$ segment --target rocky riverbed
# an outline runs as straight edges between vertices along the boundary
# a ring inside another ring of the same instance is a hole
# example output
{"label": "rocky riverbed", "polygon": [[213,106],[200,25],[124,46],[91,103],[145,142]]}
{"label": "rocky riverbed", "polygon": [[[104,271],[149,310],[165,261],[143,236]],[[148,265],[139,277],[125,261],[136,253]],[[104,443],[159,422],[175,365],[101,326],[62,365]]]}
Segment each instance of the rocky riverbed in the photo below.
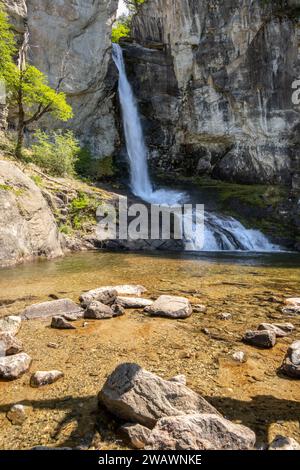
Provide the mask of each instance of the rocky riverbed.
{"label": "rocky riverbed", "polygon": [[[86,253],[48,262],[40,262],[0,271],[0,316],[17,315],[32,311],[31,305],[46,301],[68,298],[80,305],[79,296],[83,294],[82,301],[87,301],[87,291],[103,286],[117,286],[121,284],[142,284],[148,291],[138,293],[149,302],[163,296],[183,296],[192,307],[193,313],[184,308],[186,319],[153,317],[155,304],[146,306],[142,301],[139,308],[127,308],[122,316],[111,315],[105,320],[82,318],[70,322],[76,329],[63,329],[51,328],[51,319],[24,320],[15,340],[22,343],[24,351],[32,358],[30,369],[15,381],[0,381],[0,440],[2,449],[26,449],[38,446],[109,449],[131,448],[128,441],[120,431],[122,421],[98,401],[98,395],[108,377],[122,363],[134,363],[166,380],[184,373],[189,388],[209,402],[225,418],[236,424],[242,424],[255,432],[258,447],[267,446],[278,434],[300,441],[300,401],[299,382],[278,369],[284,364],[291,370],[290,359],[295,356],[295,346],[291,347],[299,338],[300,319],[295,301],[287,303],[287,299],[300,297],[299,260],[288,256],[252,258],[240,257],[200,258],[135,254]],[[276,337],[274,346],[263,349],[244,341],[246,332],[266,331],[266,324],[279,324],[292,323],[296,329],[287,331],[287,336],[271,332],[268,337]],[[51,372],[50,379],[55,378],[55,383],[37,387],[32,376],[39,371]],[[196,428],[203,425],[203,418],[183,418]],[[154,436],[159,441],[160,426],[172,426],[168,422],[159,424]],[[125,302],[123,293],[121,307],[131,305]],[[181,310],[182,300],[177,310]]]}

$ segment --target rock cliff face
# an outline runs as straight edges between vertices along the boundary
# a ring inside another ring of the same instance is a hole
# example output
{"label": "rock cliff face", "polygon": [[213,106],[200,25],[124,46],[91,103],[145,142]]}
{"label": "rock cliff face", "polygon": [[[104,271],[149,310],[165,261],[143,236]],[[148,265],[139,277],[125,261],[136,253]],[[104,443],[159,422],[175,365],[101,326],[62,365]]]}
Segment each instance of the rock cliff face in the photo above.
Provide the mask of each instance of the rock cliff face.
{"label": "rock cliff face", "polygon": [[300,59],[299,55],[300,37],[299,1],[224,0],[147,0],[133,22],[133,43],[124,44],[128,68],[139,101],[152,158],[168,169],[181,169],[182,173],[189,175],[208,173],[221,178],[237,182],[258,183],[282,182],[290,185],[299,168],[299,150],[300,108],[292,103],[292,84],[300,75]]}
{"label": "rock cliff face", "polygon": [[[111,27],[116,15],[118,0],[16,0],[5,0],[17,31],[22,33],[25,21],[28,25],[30,40],[29,60],[48,76],[51,86],[56,87],[65,92],[74,111],[74,119],[66,124],[72,128],[80,138],[82,142],[88,144],[95,155],[101,157],[108,156],[114,153],[118,137],[115,124],[115,116],[113,106],[113,101],[115,81],[114,68],[110,69],[111,57]],[[62,127],[62,123],[53,122],[47,119],[46,127]]]}
{"label": "rock cliff face", "polygon": [[0,267],[24,261],[39,256],[44,256],[50,258],[62,255],[61,243],[61,239],[52,213],[40,190],[29,177],[24,174],[20,169],[10,162],[4,160],[0,162],[0,211],[1,215],[0,222]]}

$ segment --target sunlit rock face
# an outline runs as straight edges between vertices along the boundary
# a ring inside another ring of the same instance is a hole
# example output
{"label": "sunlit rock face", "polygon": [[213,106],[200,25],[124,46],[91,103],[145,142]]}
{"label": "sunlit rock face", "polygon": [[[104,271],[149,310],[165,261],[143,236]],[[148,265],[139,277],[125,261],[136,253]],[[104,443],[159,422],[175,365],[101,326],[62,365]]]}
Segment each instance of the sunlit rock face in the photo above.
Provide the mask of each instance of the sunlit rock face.
{"label": "sunlit rock face", "polygon": [[257,0],[147,0],[134,20],[133,27],[134,43],[124,45],[128,69],[139,100],[152,157],[157,159],[159,164],[169,169],[180,169],[187,174],[209,174],[233,181],[248,182],[291,182],[293,174],[297,171],[299,148],[300,107],[292,103],[292,84],[300,75],[300,60],[298,51],[300,36],[300,22],[297,8],[298,2],[290,1],[288,6],[283,7],[281,1],[264,2]]}
{"label": "sunlit rock face", "polygon": [[[115,116],[113,102],[114,90],[117,77],[114,70],[111,66],[111,28],[117,12],[118,0],[25,0],[5,0],[11,17],[19,31],[24,23],[24,18],[28,25],[30,40],[29,60],[38,68],[48,76],[51,86],[65,92],[74,112],[74,119],[66,124],[73,129],[82,142],[88,144],[95,155],[101,157],[113,154],[118,138],[115,123]],[[48,118],[44,123],[46,128],[63,127],[61,123]]]}

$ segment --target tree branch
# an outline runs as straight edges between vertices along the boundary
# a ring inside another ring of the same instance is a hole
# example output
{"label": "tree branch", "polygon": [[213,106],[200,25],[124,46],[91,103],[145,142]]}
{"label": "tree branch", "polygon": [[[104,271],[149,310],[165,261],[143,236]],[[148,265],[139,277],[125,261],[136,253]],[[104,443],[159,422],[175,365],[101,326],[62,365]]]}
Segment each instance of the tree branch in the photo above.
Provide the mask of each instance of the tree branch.
{"label": "tree branch", "polygon": [[35,114],[30,118],[24,122],[25,126],[26,126],[32,123],[33,122],[37,121],[44,115],[49,112],[51,112],[51,106],[49,103],[43,110],[41,104]]}

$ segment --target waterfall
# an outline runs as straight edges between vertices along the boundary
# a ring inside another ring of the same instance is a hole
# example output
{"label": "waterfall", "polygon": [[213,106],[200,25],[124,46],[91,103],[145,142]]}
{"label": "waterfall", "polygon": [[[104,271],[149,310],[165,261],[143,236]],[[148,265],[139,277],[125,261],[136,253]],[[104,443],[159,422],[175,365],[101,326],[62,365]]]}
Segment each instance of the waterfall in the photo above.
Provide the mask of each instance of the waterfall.
{"label": "waterfall", "polygon": [[[148,151],[145,142],[140,118],[137,105],[133,91],[127,77],[122,48],[117,44],[113,44],[113,59],[119,71],[119,97],[122,111],[123,123],[130,168],[131,188],[132,192],[143,200],[151,204],[172,205],[187,202],[188,194],[172,190],[161,189],[156,191],[151,182],[148,166],[147,157]],[[265,236],[257,230],[246,229],[242,224],[232,217],[226,217],[206,211],[205,216],[204,247],[201,240],[201,248],[196,240],[188,244],[189,250],[197,251],[201,250],[206,251],[263,251],[268,252],[281,250],[278,246],[271,244]]]}

